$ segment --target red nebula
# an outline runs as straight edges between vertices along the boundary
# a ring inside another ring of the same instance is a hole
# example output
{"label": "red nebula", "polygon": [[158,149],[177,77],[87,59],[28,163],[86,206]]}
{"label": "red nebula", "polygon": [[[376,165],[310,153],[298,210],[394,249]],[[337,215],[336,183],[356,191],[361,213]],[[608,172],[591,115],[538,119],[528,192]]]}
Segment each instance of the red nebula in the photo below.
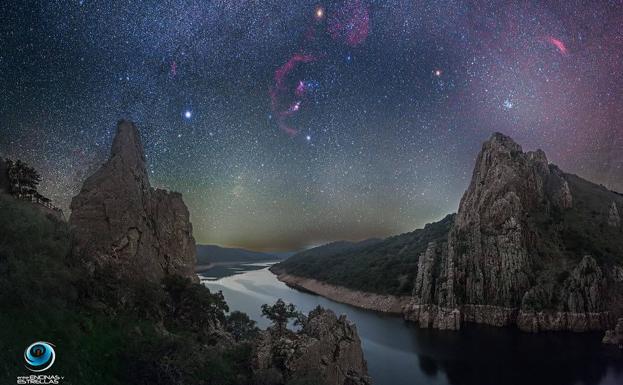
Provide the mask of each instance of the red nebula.
{"label": "red nebula", "polygon": [[305,89],[306,91],[305,84],[302,80],[300,80],[295,90],[295,92],[296,96],[301,97],[305,94]]}
{"label": "red nebula", "polygon": [[368,7],[363,4],[361,0],[346,0],[342,7],[336,12],[331,15],[328,22],[328,31],[334,40],[341,41],[350,46],[356,46],[364,42],[368,35],[369,31],[369,18]]}
{"label": "red nebula", "polygon": [[561,54],[565,56],[568,55],[568,50],[565,45],[561,40],[557,39],[552,36],[549,36],[546,38],[548,42],[555,46]]}
{"label": "red nebula", "polygon": [[[314,55],[298,53],[292,56],[287,62],[275,70],[274,77],[274,84],[270,91],[271,103],[272,110],[276,117],[277,122],[280,128],[289,135],[294,137],[299,131],[287,124],[286,118],[293,115],[300,110],[301,101],[293,103],[290,102],[291,99],[286,97],[291,95],[292,90],[289,91],[286,83],[288,76],[299,64],[312,62],[318,59]],[[298,94],[300,83],[294,90],[294,94]],[[304,92],[304,84],[303,89]]]}

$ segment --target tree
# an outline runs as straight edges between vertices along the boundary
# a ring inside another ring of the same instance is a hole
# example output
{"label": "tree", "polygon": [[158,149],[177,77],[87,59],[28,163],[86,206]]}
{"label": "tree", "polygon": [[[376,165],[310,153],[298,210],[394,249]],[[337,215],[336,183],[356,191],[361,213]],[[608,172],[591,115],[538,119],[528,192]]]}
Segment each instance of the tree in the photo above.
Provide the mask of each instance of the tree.
{"label": "tree", "polygon": [[242,340],[249,340],[256,336],[259,329],[256,326],[256,322],[250,319],[247,314],[239,311],[233,311],[228,315],[227,319],[227,323],[226,330],[233,335],[236,341],[238,342]]}
{"label": "tree", "polygon": [[6,163],[8,176],[10,185],[10,193],[18,198],[31,197],[35,196],[37,193],[37,187],[42,178],[35,169],[19,159],[15,163],[11,160],[7,159]]}
{"label": "tree", "polygon": [[270,306],[267,304],[263,304],[261,308],[262,315],[272,321],[276,328],[280,332],[285,330],[290,319],[301,320],[303,319],[302,314],[298,311],[296,309],[295,305],[290,303],[286,304],[280,297],[274,305]]}

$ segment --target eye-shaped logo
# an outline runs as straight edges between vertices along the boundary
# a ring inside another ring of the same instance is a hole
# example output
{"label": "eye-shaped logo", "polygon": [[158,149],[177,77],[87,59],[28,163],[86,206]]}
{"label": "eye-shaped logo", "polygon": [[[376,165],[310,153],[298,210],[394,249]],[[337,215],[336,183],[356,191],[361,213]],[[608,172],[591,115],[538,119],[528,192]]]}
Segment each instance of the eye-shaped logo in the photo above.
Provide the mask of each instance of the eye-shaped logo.
{"label": "eye-shaped logo", "polygon": [[26,368],[33,372],[42,372],[50,368],[53,364],[55,360],[55,352],[53,347],[54,345],[48,342],[42,341],[37,341],[29,346],[24,353],[24,357],[26,364]]}

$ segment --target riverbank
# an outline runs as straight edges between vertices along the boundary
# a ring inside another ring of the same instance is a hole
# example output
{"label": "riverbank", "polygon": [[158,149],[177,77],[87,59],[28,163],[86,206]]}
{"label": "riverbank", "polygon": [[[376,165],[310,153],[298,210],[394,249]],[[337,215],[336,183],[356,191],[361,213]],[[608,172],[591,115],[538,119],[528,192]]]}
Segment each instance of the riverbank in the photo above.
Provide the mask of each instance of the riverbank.
{"label": "riverbank", "polygon": [[276,276],[278,280],[293,288],[313,293],[334,301],[350,305],[367,310],[372,310],[392,314],[403,315],[403,307],[407,305],[412,297],[403,297],[388,295],[382,295],[354,290],[339,286],[333,285],[313,279],[291,275],[286,273],[270,270]]}
{"label": "riverbank", "polygon": [[233,261],[213,262],[206,264],[195,265],[195,273],[200,273],[205,272],[215,267],[224,266],[230,266],[244,264],[270,263],[275,263],[279,260],[270,259],[272,260],[258,261]]}
{"label": "riverbank", "polygon": [[483,305],[464,305],[459,308],[451,309],[441,308],[434,305],[414,305],[411,297],[403,296],[383,295],[349,289],[341,286],[333,285],[313,279],[292,275],[276,269],[268,269],[276,276],[278,280],[295,289],[309,292],[329,299],[338,302],[364,309],[399,315],[407,320],[415,322],[425,329],[429,327],[442,330],[459,330],[462,323],[473,323],[499,327],[515,325],[524,332],[554,331],[588,332],[607,330],[610,322],[610,316],[609,312],[597,313],[541,312],[537,313],[522,312],[518,309]]}

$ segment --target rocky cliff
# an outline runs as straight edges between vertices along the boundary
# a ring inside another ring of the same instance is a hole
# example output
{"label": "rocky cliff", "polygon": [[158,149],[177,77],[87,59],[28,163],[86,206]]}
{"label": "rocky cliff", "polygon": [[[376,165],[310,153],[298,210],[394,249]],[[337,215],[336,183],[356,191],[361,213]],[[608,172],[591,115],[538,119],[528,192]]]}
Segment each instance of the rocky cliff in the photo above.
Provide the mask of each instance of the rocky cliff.
{"label": "rocky cliff", "polygon": [[[293,258],[275,266],[272,271],[325,281],[357,290],[403,297],[406,287],[410,289],[411,300],[402,310],[405,318],[418,322],[421,326],[445,329],[459,329],[464,321],[501,326],[514,324],[526,331],[555,330],[604,330],[613,326],[614,320],[623,313],[623,233],[619,213],[623,206],[623,195],[564,172],[549,162],[543,151],[524,152],[520,146],[507,136],[495,133],[483,146],[477,158],[471,182],[460,203],[458,213],[414,232],[393,237],[351,254],[339,253],[326,258]],[[376,275],[384,276],[381,284]]]}
{"label": "rocky cliff", "polygon": [[[71,202],[70,225],[73,265],[81,273],[76,282],[83,305],[91,312],[102,312],[107,316],[121,314],[132,317],[144,317],[143,323],[155,325],[155,335],[148,338],[167,342],[165,351],[160,351],[158,346],[141,346],[141,357],[131,361],[130,378],[143,381],[169,383],[198,383],[202,381],[221,383],[262,383],[278,385],[306,379],[313,371],[313,382],[331,385],[368,385],[367,369],[356,328],[343,317],[337,318],[332,312],[319,309],[311,312],[301,331],[259,331],[248,317],[241,313],[226,314],[228,307],[222,293],[213,293],[198,283],[195,274],[196,250],[188,211],[180,194],[152,188],[149,181],[139,132],[132,122],[120,121],[108,161],[85,181],[81,191]],[[266,372],[278,375],[269,378],[261,377]],[[237,380],[222,380],[224,374]],[[154,355],[142,356],[144,350]],[[88,274],[83,274],[83,267],[87,268]]]}
{"label": "rocky cliff", "polygon": [[71,202],[71,214],[69,222],[73,237],[73,254],[92,270],[113,265],[116,273],[157,282],[166,274],[177,274],[197,280],[193,272],[196,257],[195,245],[188,211],[179,193],[152,188],[149,182],[143,149],[138,129],[129,121],[119,121],[108,161],[85,181],[80,192]]}
{"label": "rocky cliff", "polygon": [[[620,312],[621,286],[617,272],[620,268],[621,246],[618,241],[601,251],[593,238],[594,230],[603,237],[616,236],[617,232],[600,225],[596,208],[605,204],[601,211],[608,212],[608,224],[614,224],[612,206],[623,203],[617,194],[609,193],[610,203],[586,198],[577,177],[571,178],[549,163],[542,150],[524,153],[520,146],[502,134],[495,134],[484,145],[477,159],[471,183],[461,201],[456,219],[446,243],[430,243],[428,249],[420,256],[412,303],[405,308],[405,316],[425,326],[447,329],[458,329],[464,320],[495,325],[517,324],[521,329],[530,331],[549,330],[605,330],[612,322],[613,312]],[[587,210],[595,219],[582,218]],[[579,239],[586,241],[585,245],[574,245]]]}
{"label": "rocky cliff", "polygon": [[287,382],[293,378],[308,379],[309,383],[339,385],[366,385],[371,384],[371,380],[367,375],[367,368],[356,327],[343,316],[338,317],[331,311],[319,307],[309,313],[308,318],[300,331],[296,333],[289,331],[279,332],[275,329],[269,329],[261,332],[259,337],[256,341],[253,356],[253,365],[256,375],[260,377],[272,370],[277,383]]}

